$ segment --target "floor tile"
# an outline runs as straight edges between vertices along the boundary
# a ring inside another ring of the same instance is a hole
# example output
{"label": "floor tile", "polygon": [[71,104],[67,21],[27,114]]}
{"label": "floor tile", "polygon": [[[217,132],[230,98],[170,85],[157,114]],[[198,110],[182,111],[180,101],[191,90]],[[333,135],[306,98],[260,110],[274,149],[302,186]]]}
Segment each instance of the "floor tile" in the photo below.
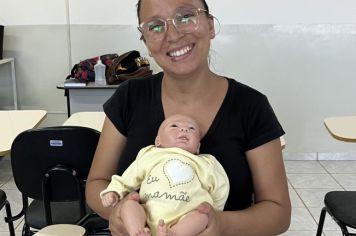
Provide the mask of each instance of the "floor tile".
{"label": "floor tile", "polygon": [[326,171],[319,162],[315,161],[286,161],[284,162],[285,164],[286,172],[291,174],[293,173],[297,174],[310,173],[326,173]]}
{"label": "floor tile", "polygon": [[340,186],[330,175],[326,174],[291,174],[287,173],[288,180],[290,181],[291,185],[295,188],[324,188],[331,189],[340,188]]}
{"label": "floor tile", "polygon": [[316,230],[312,231],[302,231],[300,230],[296,231],[290,230],[280,235],[281,236],[315,236],[316,234]]}
{"label": "floor tile", "polygon": [[6,190],[15,190],[19,191],[18,190],[14,181],[13,177],[11,177],[8,181],[1,186],[1,189]]}
{"label": "floor tile", "polygon": [[320,207],[324,206],[324,197],[327,192],[334,190],[338,190],[342,191],[344,189],[339,188],[331,189],[306,189],[303,188],[299,189],[295,189],[296,192],[301,199],[301,200],[305,205],[307,207]]}
{"label": "floor tile", "polygon": [[304,205],[302,201],[295,190],[293,189],[289,189],[289,193],[292,207],[294,208],[295,207],[304,207]]}
{"label": "floor tile", "polygon": [[332,175],[338,182],[342,187],[349,191],[356,191],[356,174],[332,174]]}
{"label": "floor tile", "polygon": [[[338,230],[339,228],[339,227],[331,217],[330,215],[326,214],[323,230],[329,230],[333,231],[334,230]],[[308,208],[309,210],[316,222],[319,222],[320,215],[321,211],[321,208]]]}
{"label": "floor tile", "polygon": [[303,207],[304,208],[294,208],[292,209],[292,213],[291,224],[289,230],[296,231],[296,230],[307,231],[316,230],[317,228],[316,223],[312,216],[307,209]]}
{"label": "floor tile", "polygon": [[331,230],[326,230],[322,232],[326,235],[324,236],[342,236],[342,234],[341,230],[329,231]]}
{"label": "floor tile", "polygon": [[329,173],[336,174],[334,173],[341,174],[346,174],[355,173],[356,175],[356,161],[320,161],[320,163],[328,172]]}

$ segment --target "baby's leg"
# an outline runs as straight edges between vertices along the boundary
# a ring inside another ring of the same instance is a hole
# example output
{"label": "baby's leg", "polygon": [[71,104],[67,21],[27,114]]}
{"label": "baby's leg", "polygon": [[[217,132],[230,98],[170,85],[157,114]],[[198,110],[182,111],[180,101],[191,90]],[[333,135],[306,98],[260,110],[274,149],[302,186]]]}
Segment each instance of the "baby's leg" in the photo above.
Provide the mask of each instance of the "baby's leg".
{"label": "baby's leg", "polygon": [[196,210],[194,210],[186,214],[178,223],[174,225],[170,228],[166,227],[166,225],[160,223],[158,227],[158,235],[161,236],[194,236],[198,234],[204,230],[207,227],[208,223],[208,215],[204,213],[202,213]]}
{"label": "baby's leg", "polygon": [[130,236],[151,236],[149,228],[146,227],[146,214],[144,209],[140,204],[140,203],[134,200],[126,200],[123,204],[121,208],[121,217],[124,224]]}

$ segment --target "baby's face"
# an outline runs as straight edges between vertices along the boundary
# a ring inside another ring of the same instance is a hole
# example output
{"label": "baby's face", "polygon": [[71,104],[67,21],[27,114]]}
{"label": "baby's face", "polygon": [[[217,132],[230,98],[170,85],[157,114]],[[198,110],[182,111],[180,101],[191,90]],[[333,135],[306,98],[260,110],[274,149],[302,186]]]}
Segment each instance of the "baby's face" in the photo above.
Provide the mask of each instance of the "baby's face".
{"label": "baby's face", "polygon": [[156,146],[165,147],[178,147],[190,152],[194,154],[198,153],[198,151],[200,144],[200,131],[198,126],[196,122],[192,119],[188,117],[181,115],[175,115],[166,119],[162,124],[159,130],[156,140]]}

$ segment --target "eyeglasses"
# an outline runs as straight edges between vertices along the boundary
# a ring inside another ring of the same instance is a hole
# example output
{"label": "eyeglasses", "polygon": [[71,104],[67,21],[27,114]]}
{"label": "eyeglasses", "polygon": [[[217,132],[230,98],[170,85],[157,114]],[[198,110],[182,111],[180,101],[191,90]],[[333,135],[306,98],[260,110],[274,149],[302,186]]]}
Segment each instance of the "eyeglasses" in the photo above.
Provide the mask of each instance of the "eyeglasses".
{"label": "eyeglasses", "polygon": [[141,33],[146,40],[158,41],[163,39],[168,28],[168,21],[172,21],[173,24],[176,30],[181,33],[191,33],[197,30],[199,23],[199,13],[203,12],[208,13],[208,11],[200,8],[196,9],[183,8],[179,8],[176,12],[173,18],[166,19],[166,20],[158,18],[154,18],[146,22],[141,23],[138,28]]}

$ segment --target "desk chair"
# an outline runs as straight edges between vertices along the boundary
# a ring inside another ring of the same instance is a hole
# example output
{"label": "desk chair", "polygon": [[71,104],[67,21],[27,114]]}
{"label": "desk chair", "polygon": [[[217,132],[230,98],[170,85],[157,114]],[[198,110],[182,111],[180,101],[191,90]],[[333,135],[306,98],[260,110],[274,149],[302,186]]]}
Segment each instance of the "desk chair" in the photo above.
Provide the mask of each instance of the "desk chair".
{"label": "desk chair", "polygon": [[356,229],[356,191],[331,191],[326,194],[324,200],[325,206],[322,208],[320,216],[319,223],[317,231],[317,236],[321,236],[323,228],[326,212],[327,212],[339,226],[341,229],[343,236],[356,236],[356,233],[350,233],[347,228],[348,227]]}
{"label": "desk chair", "polygon": [[0,189],[0,211],[5,205],[6,213],[5,222],[7,222],[9,227],[10,236],[15,236],[15,233],[13,223],[14,222],[10,221],[8,220],[11,219],[12,215],[11,212],[11,208],[9,203],[7,199],[7,197],[4,191]]}
{"label": "desk chair", "polygon": [[[82,220],[92,213],[86,206],[85,197],[85,184],[96,148],[100,134],[99,132],[93,129],[85,127],[67,126],[60,126],[56,127],[52,127],[33,129],[25,131],[18,135],[13,142],[11,150],[11,163],[15,183],[22,195],[23,208],[20,213],[11,219],[16,220],[23,216],[25,217],[22,235],[31,235],[35,232],[49,225],[56,224],[75,224],[84,223]],[[106,228],[106,222],[102,221],[95,226]],[[35,199],[29,204],[28,198]]]}

